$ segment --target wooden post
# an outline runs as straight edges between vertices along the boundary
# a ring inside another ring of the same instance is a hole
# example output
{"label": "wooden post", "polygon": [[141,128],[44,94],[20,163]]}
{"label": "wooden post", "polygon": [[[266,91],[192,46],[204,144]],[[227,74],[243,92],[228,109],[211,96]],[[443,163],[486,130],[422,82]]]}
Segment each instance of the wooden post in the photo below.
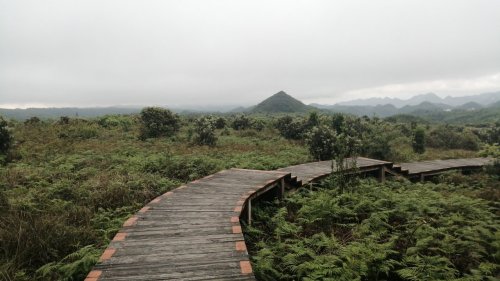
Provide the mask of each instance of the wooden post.
{"label": "wooden post", "polygon": [[385,174],[386,170],[385,166],[381,166],[379,170],[379,181],[383,183],[385,182]]}
{"label": "wooden post", "polygon": [[422,173],[420,175],[420,181],[423,182],[425,181],[425,175],[426,174]]}
{"label": "wooden post", "polygon": [[284,199],[285,193],[285,179],[283,178],[281,178],[279,189],[279,194],[280,198],[279,198],[280,200]]}
{"label": "wooden post", "polygon": [[252,200],[250,199],[248,199],[247,212],[248,225],[251,225],[252,219],[252,212],[251,214],[252,202],[251,204]]}

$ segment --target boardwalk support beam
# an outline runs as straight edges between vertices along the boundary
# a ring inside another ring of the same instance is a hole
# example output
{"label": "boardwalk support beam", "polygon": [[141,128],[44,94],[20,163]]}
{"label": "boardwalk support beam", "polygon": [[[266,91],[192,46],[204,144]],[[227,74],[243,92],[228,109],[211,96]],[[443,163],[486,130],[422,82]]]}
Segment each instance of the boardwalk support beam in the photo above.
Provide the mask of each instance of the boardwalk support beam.
{"label": "boardwalk support beam", "polygon": [[385,178],[386,168],[385,166],[381,166],[379,170],[379,178],[378,176],[379,181],[383,183],[384,181],[385,183]]}
{"label": "boardwalk support beam", "polygon": [[279,188],[279,198],[280,200],[284,199],[285,193],[285,179],[283,178],[281,178]]}
{"label": "boardwalk support beam", "polygon": [[252,210],[251,212],[252,206],[252,200],[250,199],[248,200],[247,209],[247,215],[248,225],[251,225],[252,223]]}

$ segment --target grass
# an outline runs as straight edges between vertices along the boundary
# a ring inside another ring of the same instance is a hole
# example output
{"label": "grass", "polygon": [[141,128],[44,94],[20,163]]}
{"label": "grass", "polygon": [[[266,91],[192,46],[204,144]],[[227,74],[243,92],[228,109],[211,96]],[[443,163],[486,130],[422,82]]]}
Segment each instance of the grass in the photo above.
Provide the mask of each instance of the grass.
{"label": "grass", "polygon": [[[0,260],[0,280],[12,281],[37,280],[82,280],[125,220],[153,198],[186,182],[202,177],[220,170],[233,167],[270,170],[311,161],[308,149],[302,141],[286,140],[268,122],[262,131],[251,129],[237,131],[230,129],[216,130],[218,141],[214,147],[192,145],[190,136],[191,124],[186,118],[179,133],[174,136],[139,141],[139,125],[136,117],[113,116],[91,120],[70,120],[70,124],[48,121],[36,124],[15,123],[12,131],[15,142],[9,157],[11,162],[0,168]],[[465,157],[472,157],[476,152],[454,150],[448,151],[429,149],[422,156],[412,153],[408,138],[402,138],[400,145],[391,146],[392,154],[387,154],[394,160],[405,160]]]}

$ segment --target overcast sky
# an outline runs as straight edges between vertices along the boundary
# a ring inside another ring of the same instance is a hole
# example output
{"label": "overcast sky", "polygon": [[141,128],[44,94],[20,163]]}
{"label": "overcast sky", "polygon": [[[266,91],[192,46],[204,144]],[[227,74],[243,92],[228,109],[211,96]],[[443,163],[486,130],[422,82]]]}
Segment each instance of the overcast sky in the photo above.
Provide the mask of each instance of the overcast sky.
{"label": "overcast sky", "polygon": [[0,0],[0,107],[53,106],[163,105],[172,106],[232,104],[250,105],[281,90],[305,102],[333,103],[358,98],[381,96],[406,98],[412,95],[433,92],[441,96],[456,96],[500,90],[500,1],[494,0],[316,1],[265,1],[211,0],[189,1],[65,0],[49,1]]}

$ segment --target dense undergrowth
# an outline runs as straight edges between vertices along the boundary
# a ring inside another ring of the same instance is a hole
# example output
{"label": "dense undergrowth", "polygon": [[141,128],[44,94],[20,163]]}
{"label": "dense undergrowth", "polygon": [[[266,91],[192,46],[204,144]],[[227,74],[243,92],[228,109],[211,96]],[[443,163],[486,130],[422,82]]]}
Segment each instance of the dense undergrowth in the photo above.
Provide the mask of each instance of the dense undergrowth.
{"label": "dense undergrowth", "polygon": [[[125,220],[153,198],[188,181],[231,167],[269,170],[312,160],[303,138],[289,138],[276,127],[278,117],[264,116],[227,116],[201,121],[195,116],[180,116],[176,129],[157,138],[148,138],[138,116],[120,116],[116,115],[87,120],[67,117],[54,121],[32,118],[24,122],[9,121],[7,130],[12,136],[8,152],[0,156],[0,280],[12,281],[37,280],[83,280],[102,252]],[[461,148],[451,150],[446,147],[428,147],[423,155],[412,151],[411,125],[391,123],[378,119],[364,118],[350,121],[357,126],[363,146],[362,156],[398,161],[476,156],[478,151]],[[312,123],[303,116],[293,116],[294,124],[305,130]],[[331,126],[330,117],[320,116],[317,122]],[[489,137],[490,131],[481,129],[479,136]],[[204,123],[211,126],[207,132]],[[471,137],[477,142],[483,138]],[[461,130],[455,127],[447,131]]]}
{"label": "dense undergrowth", "polygon": [[361,180],[345,192],[341,193],[334,181],[325,181],[318,187],[311,189],[302,188],[282,202],[260,202],[254,209],[253,225],[245,227],[245,237],[250,250],[254,271],[259,280],[429,280],[497,280],[500,276],[500,230],[499,179],[497,170],[496,175],[480,174],[468,176],[453,173],[441,177],[439,183],[414,183],[404,180],[393,180],[382,184],[370,179]]}
{"label": "dense undergrowth", "polygon": [[187,139],[188,133],[184,131],[170,138],[138,140],[139,129],[133,118],[125,117],[109,125],[102,126],[96,121],[71,120],[68,124],[45,122],[34,124],[15,124],[13,130],[14,148],[10,153],[11,162],[0,168],[0,280],[83,280],[106,246],[120,227],[125,219],[153,198],[187,181],[193,180],[226,168],[236,167],[258,169],[271,169],[307,161],[309,157],[306,149],[290,141],[284,140],[270,131],[264,130],[258,134],[250,130],[243,132],[234,131],[227,135],[220,135],[218,145],[213,147],[191,145]]}

